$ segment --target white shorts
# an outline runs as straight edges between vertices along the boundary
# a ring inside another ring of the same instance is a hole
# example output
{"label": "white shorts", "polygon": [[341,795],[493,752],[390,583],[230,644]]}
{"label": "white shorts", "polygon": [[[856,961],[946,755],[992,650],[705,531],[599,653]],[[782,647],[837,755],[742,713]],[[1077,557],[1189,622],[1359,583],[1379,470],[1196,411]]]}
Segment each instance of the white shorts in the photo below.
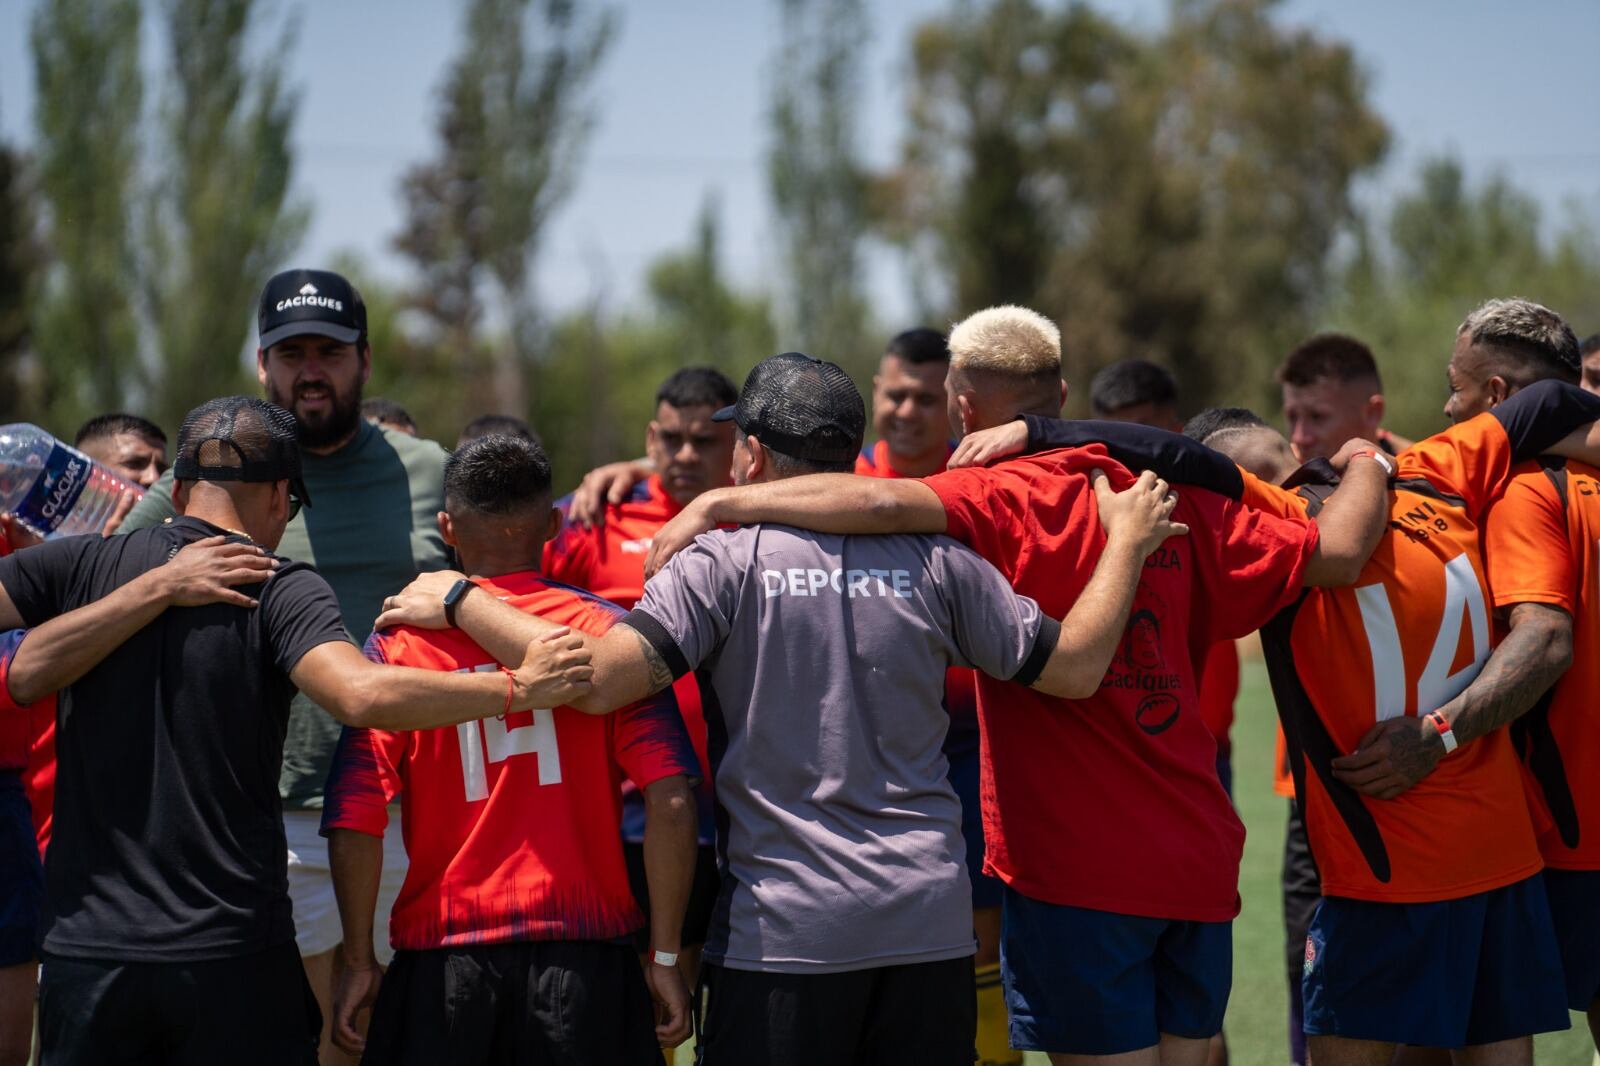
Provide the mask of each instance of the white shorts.
{"label": "white shorts", "polygon": [[[342,942],[343,934],[329,867],[327,840],[320,835],[321,810],[288,810],[283,813],[288,852],[288,886],[292,903],[297,945],[303,957],[329,952]],[[391,809],[388,829],[384,838],[383,864],[374,919],[374,947],[379,962],[387,966],[394,954],[389,944],[389,916],[409,867],[400,832],[398,809]]]}

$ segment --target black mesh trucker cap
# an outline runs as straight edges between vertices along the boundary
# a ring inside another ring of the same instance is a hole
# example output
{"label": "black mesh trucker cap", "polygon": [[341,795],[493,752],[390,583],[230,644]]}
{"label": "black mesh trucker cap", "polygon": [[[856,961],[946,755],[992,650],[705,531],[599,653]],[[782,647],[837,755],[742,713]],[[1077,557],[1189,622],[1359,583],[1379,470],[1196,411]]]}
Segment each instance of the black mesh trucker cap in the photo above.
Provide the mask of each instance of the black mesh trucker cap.
{"label": "black mesh trucker cap", "polygon": [[265,349],[289,337],[306,334],[326,336],[345,344],[355,343],[367,330],[367,314],[363,299],[347,279],[333,272],[307,269],[295,269],[282,272],[269,279],[262,292],[258,312],[259,347]]}
{"label": "black mesh trucker cap", "polygon": [[837,463],[854,461],[862,446],[865,428],[865,411],[862,396],[846,372],[838,366],[799,352],[786,352],[766,359],[753,368],[745,380],[737,404],[717,411],[712,420],[733,421],[745,434],[757,437],[764,446],[794,458],[816,462]]}
{"label": "black mesh trucker cap", "polygon": [[312,503],[303,481],[296,421],[289,411],[258,398],[233,396],[212,400],[192,410],[183,421],[178,438],[177,453],[172,467],[174,480],[238,481],[259,483],[289,480],[292,492],[305,507]]}

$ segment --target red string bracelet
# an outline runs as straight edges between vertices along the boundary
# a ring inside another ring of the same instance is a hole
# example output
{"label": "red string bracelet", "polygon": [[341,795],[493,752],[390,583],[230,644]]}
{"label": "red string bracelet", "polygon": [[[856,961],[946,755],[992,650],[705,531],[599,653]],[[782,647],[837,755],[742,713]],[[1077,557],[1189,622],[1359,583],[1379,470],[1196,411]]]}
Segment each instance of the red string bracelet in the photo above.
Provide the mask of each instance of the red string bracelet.
{"label": "red string bracelet", "polygon": [[501,716],[511,713],[512,704],[515,690],[516,677],[513,671],[503,666],[499,667],[500,671],[506,675],[508,679],[508,686],[505,705]]}

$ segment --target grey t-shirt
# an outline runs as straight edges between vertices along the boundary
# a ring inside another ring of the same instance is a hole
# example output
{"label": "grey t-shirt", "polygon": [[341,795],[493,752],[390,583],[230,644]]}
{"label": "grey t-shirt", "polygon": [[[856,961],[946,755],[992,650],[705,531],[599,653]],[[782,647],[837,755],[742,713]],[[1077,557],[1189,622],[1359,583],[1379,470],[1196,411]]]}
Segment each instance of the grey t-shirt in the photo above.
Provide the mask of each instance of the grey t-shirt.
{"label": "grey t-shirt", "polygon": [[948,783],[941,748],[950,720],[941,703],[948,666],[975,667],[1005,680],[1033,681],[1054,647],[1059,627],[975,553],[946,537],[829,535],[768,524],[704,534],[654,578],[627,623],[646,637],[679,676],[694,668],[700,674],[718,812],[718,850],[724,873],[722,896],[705,947],[706,958],[734,969],[786,972],[831,972],[959,958],[975,951],[958,799]]}
{"label": "grey t-shirt", "polygon": [[[439,444],[362,422],[353,440],[328,456],[302,452],[303,478],[314,503],[289,524],[276,551],[281,557],[312,564],[335,591],[346,628],[358,645],[365,640],[386,596],[396,593],[420,573],[445,568],[449,560],[436,522],[443,505],[443,467],[446,453]],[[279,787],[286,809],[319,808],[341,726],[326,712],[302,693],[292,704]],[[170,472],[140,500],[121,529],[125,532],[156,525],[173,516]]]}

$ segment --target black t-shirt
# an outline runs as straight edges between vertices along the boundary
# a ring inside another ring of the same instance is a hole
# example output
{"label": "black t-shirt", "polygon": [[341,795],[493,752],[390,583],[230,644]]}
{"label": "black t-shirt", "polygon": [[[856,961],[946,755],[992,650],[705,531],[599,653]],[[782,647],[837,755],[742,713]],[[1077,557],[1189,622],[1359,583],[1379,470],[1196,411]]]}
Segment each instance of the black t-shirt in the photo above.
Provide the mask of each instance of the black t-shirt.
{"label": "black t-shirt", "polygon": [[[47,954],[164,962],[193,961],[247,955],[293,939],[278,781],[293,685],[287,675],[306,652],[323,643],[348,640],[334,593],[313,568],[287,563],[262,584],[240,588],[260,602],[253,610],[222,604],[167,610],[59,695],[57,742],[58,771],[42,947]],[[0,559],[0,582],[29,626],[89,603],[169,560],[186,543],[227,532],[195,518],[182,518],[115,539],[87,536],[56,540]]]}

